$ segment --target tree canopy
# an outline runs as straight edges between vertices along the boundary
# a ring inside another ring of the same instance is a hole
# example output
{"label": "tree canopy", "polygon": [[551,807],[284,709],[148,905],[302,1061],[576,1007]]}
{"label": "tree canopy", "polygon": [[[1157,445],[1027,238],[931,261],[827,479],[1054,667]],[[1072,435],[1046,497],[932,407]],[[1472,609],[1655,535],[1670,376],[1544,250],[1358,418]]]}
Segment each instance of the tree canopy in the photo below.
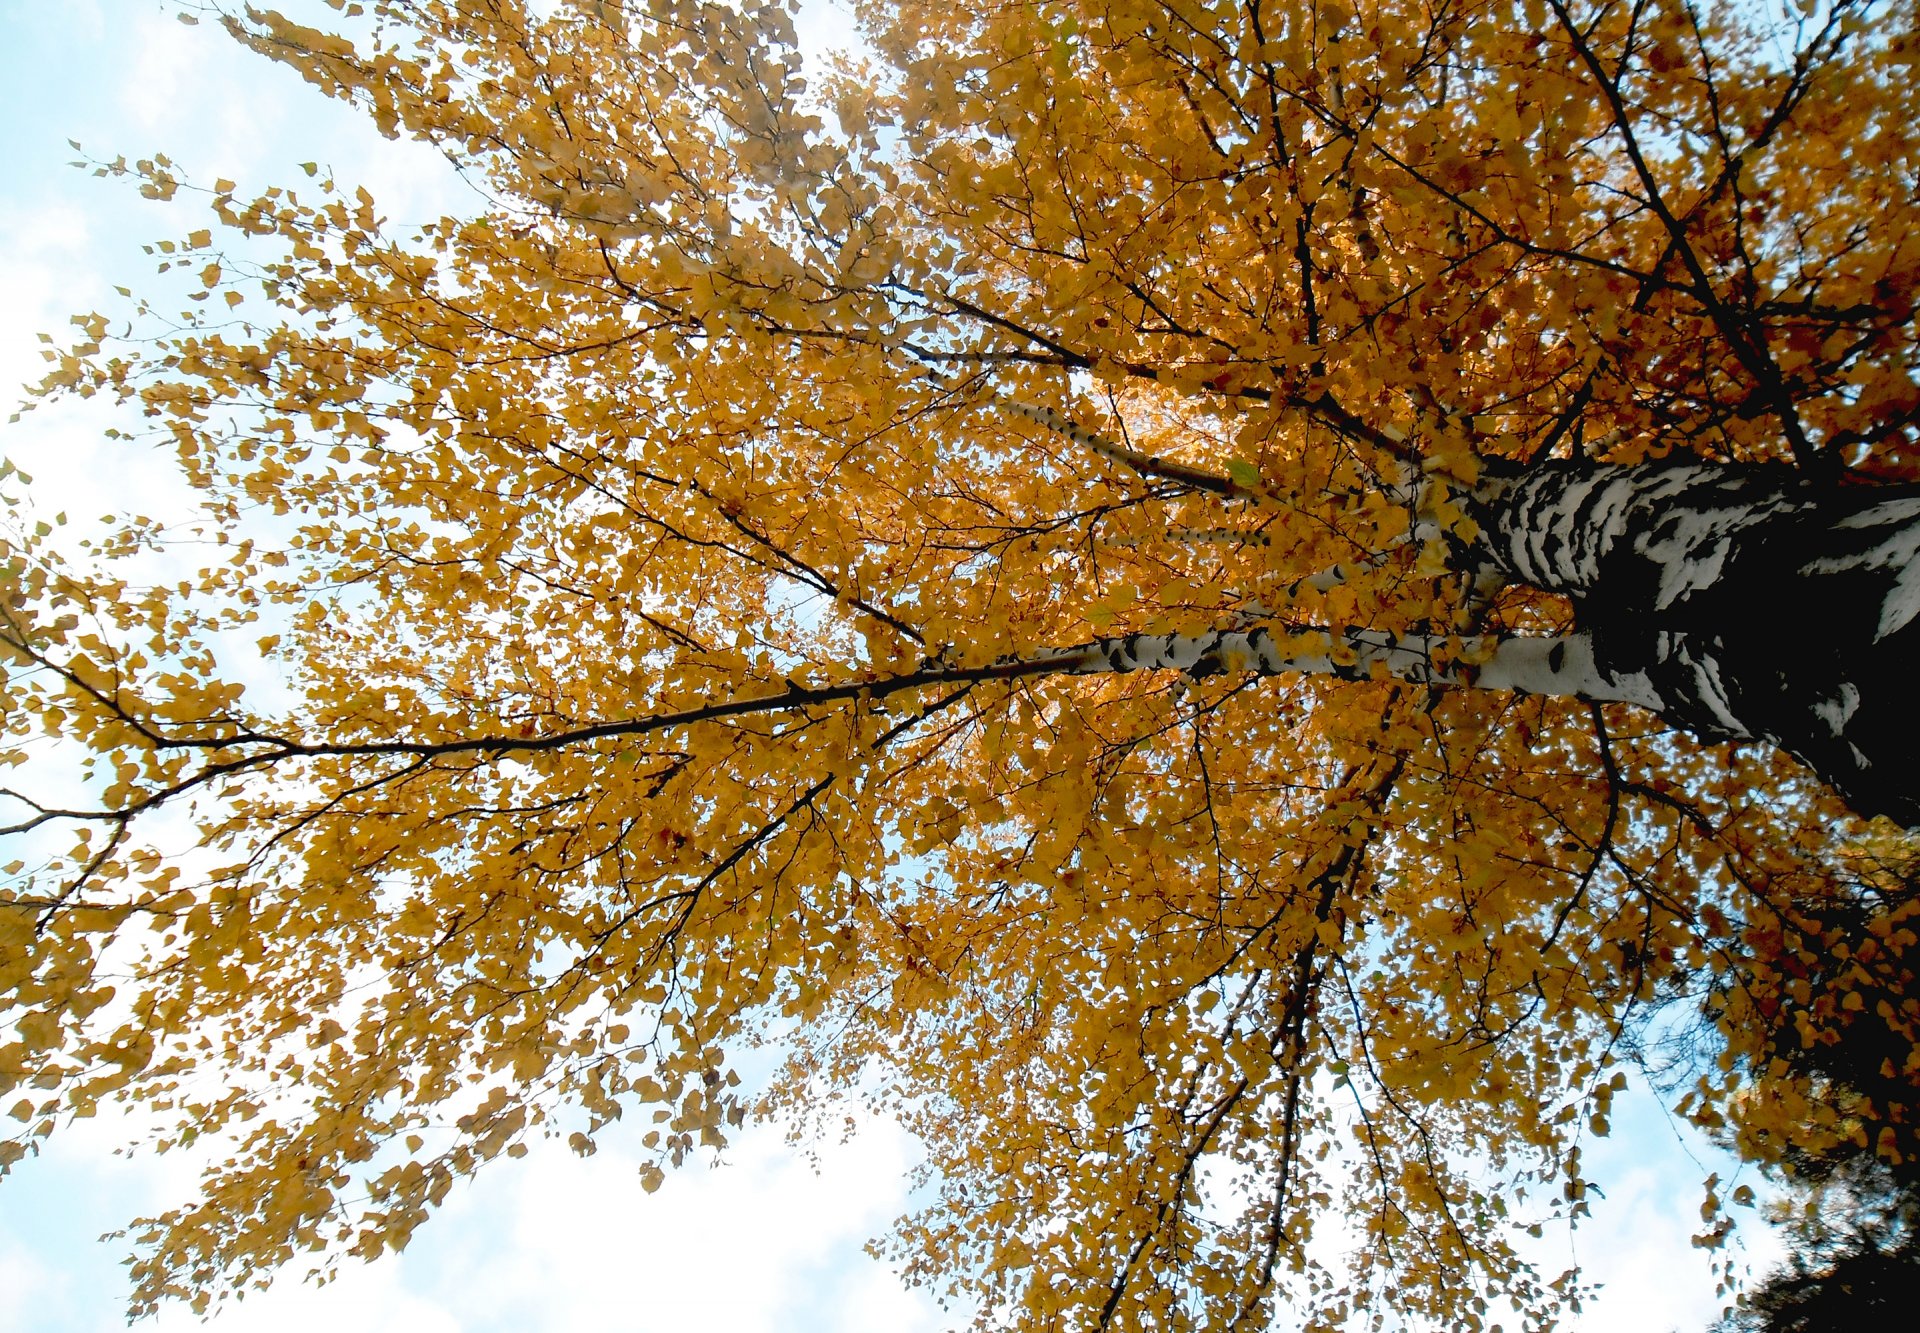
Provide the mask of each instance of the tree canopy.
{"label": "tree canopy", "polygon": [[[1914,383],[1920,97],[1912,7],[1854,0],[1764,6],[1669,0],[1115,0],[864,4],[867,51],[824,70],[802,63],[792,9],[759,0],[334,0],[314,27],[269,9],[180,6],[447,157],[477,191],[474,214],[398,226],[343,173],[308,164],[292,188],[191,181],[166,157],[100,165],[190,213],[160,259],[195,280],[187,305],[86,315],[36,394],[121,403],[125,448],[170,447],[203,506],[183,528],[132,514],[84,550],[29,514],[4,532],[0,699],[11,859],[0,892],[0,1087],[20,1126],[0,1165],[108,1098],[147,1104],[220,1149],[196,1203],[137,1227],[136,1304],[210,1299],[296,1263],[397,1249],[462,1176],[548,1132],[585,1154],[612,1120],[639,1117],[661,1170],[718,1143],[752,1111],[866,1097],[910,1124],[931,1154],[927,1205],[887,1243],[913,1279],[968,1294],[995,1327],[1168,1329],[1545,1323],[1579,1298],[1578,1275],[1538,1272],[1519,1236],[1587,1208],[1580,1149],[1656,1041],[1694,1119],[1765,1162],[1852,1144],[1897,1163],[1914,1153],[1913,895],[1862,892],[1920,817],[1907,665],[1920,632],[1920,390]],[[771,1089],[743,1089],[728,1055],[761,1040],[787,1057]],[[192,577],[155,580],[153,555],[191,539],[208,555]],[[292,689],[274,703],[239,682],[261,655]],[[1874,1051],[1865,1074],[1803,1050]],[[1712,1195],[1701,1243],[1727,1233]]]}

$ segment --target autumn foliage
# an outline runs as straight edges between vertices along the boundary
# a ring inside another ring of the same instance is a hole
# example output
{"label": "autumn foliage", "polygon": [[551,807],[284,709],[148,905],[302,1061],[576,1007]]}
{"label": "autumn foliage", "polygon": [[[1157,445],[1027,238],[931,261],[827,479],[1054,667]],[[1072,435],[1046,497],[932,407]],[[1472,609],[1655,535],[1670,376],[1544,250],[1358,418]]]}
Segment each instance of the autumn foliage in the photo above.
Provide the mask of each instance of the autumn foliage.
{"label": "autumn foliage", "polygon": [[[1638,694],[1612,637],[1569,666],[1579,635],[1665,609],[1674,590],[1518,577],[1498,488],[1677,459],[1817,495],[1914,504],[1917,53],[1909,5],[1362,1],[868,4],[868,53],[831,69],[801,62],[792,13],[760,0],[365,0],[320,29],[251,7],[223,18],[236,38],[450,157],[479,192],[473,215],[397,225],[351,180],[311,166],[287,189],[188,181],[165,159],[108,165],[182,212],[163,259],[197,278],[192,314],[89,316],[38,392],[120,402],[127,449],[165,444],[202,497],[203,569],[160,583],[142,572],[173,535],[138,517],[88,552],[25,519],[6,534],[0,721],[20,767],[0,809],[21,847],[0,890],[0,1084],[21,1125],[0,1163],[106,1099],[146,1103],[220,1148],[201,1199],[138,1231],[137,1304],[209,1297],[297,1265],[399,1248],[459,1178],[547,1133],[588,1154],[609,1122],[638,1119],[661,1169],[717,1143],[754,1108],[814,1111],[855,1090],[912,1125],[932,1154],[927,1205],[887,1243],[910,1277],[969,1297],[993,1327],[1170,1329],[1542,1323],[1577,1300],[1577,1277],[1536,1270],[1521,1234],[1587,1208],[1581,1156],[1654,1029],[1692,1033],[1687,1107],[1764,1160],[1844,1140],[1895,1156],[1913,1151],[1915,907],[1860,894],[1900,836],[1836,794],[1814,749]],[[1815,597],[1754,600],[1742,654],[1779,653],[1844,752],[1850,716],[1899,717],[1905,699],[1855,687]],[[1858,649],[1906,642],[1905,535],[1854,561],[1873,582]],[[728,1055],[763,1039],[791,1056],[771,1090],[738,1087]],[[293,686],[287,707],[255,705],[234,666],[260,654]],[[1870,1070],[1798,1057],[1872,1028]],[[32,784],[68,760],[87,767],[79,805]],[[1682,581],[1716,576],[1688,547]]]}

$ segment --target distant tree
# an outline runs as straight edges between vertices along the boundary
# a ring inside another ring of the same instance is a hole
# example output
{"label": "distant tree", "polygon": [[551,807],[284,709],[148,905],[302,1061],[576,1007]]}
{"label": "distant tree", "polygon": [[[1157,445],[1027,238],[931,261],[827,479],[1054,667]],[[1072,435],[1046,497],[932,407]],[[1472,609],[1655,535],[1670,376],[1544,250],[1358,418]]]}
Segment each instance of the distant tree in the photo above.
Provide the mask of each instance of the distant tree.
{"label": "distant tree", "polygon": [[[1778,1167],[1807,1184],[1825,1179],[1854,1158],[1878,1159],[1899,1175],[1920,1165],[1920,988],[1916,988],[1916,926],[1920,924],[1920,844],[1912,836],[1883,832],[1848,845],[1815,872],[1789,876],[1769,885],[1767,899],[1752,903],[1739,927],[1742,949],[1719,968],[1704,989],[1712,1059],[1741,1071],[1744,1085],[1737,1098],[1704,1120],[1744,1157]],[[1699,1031],[1682,1025],[1674,1070],[1683,1077],[1700,1062]]]}
{"label": "distant tree", "polygon": [[[789,11],[764,1],[366,0],[325,31],[252,7],[223,19],[238,39],[448,156],[478,191],[477,215],[395,231],[369,195],[310,165],[301,190],[203,190],[217,221],[159,247],[197,281],[186,315],[87,316],[41,392],[111,398],[169,443],[205,512],[179,530],[130,516],[91,551],[26,518],[7,538],[0,723],[28,773],[4,798],[23,846],[0,890],[0,1082],[22,1127],[0,1164],[106,1098],[147,1104],[221,1147],[200,1201],[139,1227],[136,1305],[211,1298],[296,1258],[397,1248],[460,1177],[550,1131],[587,1153],[610,1120],[638,1114],[661,1170],[742,1122],[729,1046],[776,1038],[793,1058],[766,1105],[811,1108],[856,1088],[912,1125],[931,1153],[930,1205],[896,1237],[908,1276],[978,1298],[984,1323],[1037,1329],[1482,1326],[1511,1303],[1530,1327],[1578,1306],[1579,1276],[1537,1273],[1514,1232],[1586,1210],[1582,1140],[1604,1132],[1639,1013],[1717,984],[1716,1047],[1688,1105],[1759,1156],[1818,1148],[1843,1130],[1790,1062],[1755,1061],[1791,1022],[1865,999],[1803,918],[1883,816],[1920,823],[1915,335],[1920,94],[1911,6],[1812,0],[1788,13],[1686,0],[871,3],[871,65],[804,73]],[[236,677],[256,648],[295,690],[285,709],[248,698]],[[159,157],[127,167],[157,199],[196,193]],[[1886,990],[1888,1051],[1914,1037],[1907,992]],[[196,830],[193,856],[155,830],[163,811]],[[1912,916],[1890,915],[1886,950],[1914,944]]]}
{"label": "distant tree", "polygon": [[1788,1225],[1793,1248],[1787,1262],[1748,1291],[1738,1307],[1715,1324],[1716,1333],[1853,1333],[1857,1330],[1900,1328],[1913,1322],[1920,1285],[1920,1183],[1913,1172],[1897,1173],[1868,1154],[1849,1157],[1819,1180]]}
{"label": "distant tree", "polygon": [[1731,1105],[1722,1132],[1747,1156],[1768,1165],[1787,1193],[1771,1207],[1791,1247],[1788,1260],[1746,1292],[1715,1328],[1721,1333],[1800,1333],[1898,1326],[1911,1320],[1920,1284],[1920,1068],[1912,923],[1920,916],[1920,853],[1910,838],[1883,837],[1853,847],[1821,882],[1800,884],[1783,910],[1749,923],[1749,954],[1713,988],[1711,1006],[1723,1014],[1719,1032],[1735,1034],[1726,1051],[1745,1065],[1751,1084]]}

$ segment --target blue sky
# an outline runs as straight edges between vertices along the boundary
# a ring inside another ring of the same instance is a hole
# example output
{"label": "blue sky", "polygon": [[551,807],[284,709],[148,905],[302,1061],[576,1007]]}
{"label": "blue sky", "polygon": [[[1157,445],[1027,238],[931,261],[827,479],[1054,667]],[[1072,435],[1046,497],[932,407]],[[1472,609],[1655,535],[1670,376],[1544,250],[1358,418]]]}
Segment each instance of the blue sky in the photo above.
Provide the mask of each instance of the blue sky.
{"label": "blue sky", "polygon": [[[862,1251],[862,1244],[904,1209],[915,1146],[896,1125],[864,1121],[857,1136],[807,1158],[773,1125],[747,1131],[717,1171],[698,1163],[648,1197],[638,1187],[639,1156],[614,1133],[584,1162],[555,1143],[494,1167],[455,1196],[406,1253],[317,1289],[290,1273],[271,1290],[223,1312],[209,1326],[219,1333],[308,1329],[467,1333],[586,1328],[643,1331],[685,1328],[911,1333],[951,1322]],[[224,175],[251,186],[300,181],[299,161],[329,162],[344,181],[366,183],[389,216],[408,220],[473,206],[432,153],[385,141],[293,78],[242,51],[209,26],[182,27],[154,0],[0,0],[0,382],[15,387],[38,373],[37,331],[62,337],[68,313],[115,308],[114,285],[151,286],[151,263],[140,244],[204,225],[191,203],[162,206],[141,201],[130,186],[67,167],[76,138],[95,159],[168,153],[200,181]],[[116,1152],[144,1136],[139,1119],[106,1113],[60,1134],[0,1188],[0,1333],[96,1333],[121,1326],[126,1290],[118,1245],[99,1236],[186,1196],[195,1172],[189,1157]],[[1583,1261],[1606,1294],[1571,1326],[1585,1333],[1699,1331],[1718,1308],[1705,1255],[1689,1246],[1706,1174],[1730,1167],[1678,1132],[1652,1096],[1640,1093],[1617,1103],[1613,1136],[1588,1148],[1590,1171],[1607,1193],[1577,1237],[1550,1234],[1539,1246],[1545,1263]],[[163,458],[107,446],[100,411],[66,407],[0,430],[0,446],[77,516],[163,499],[171,486]],[[160,1316],[161,1329],[204,1327],[183,1308]],[[807,11],[815,34],[844,33],[844,22]]]}

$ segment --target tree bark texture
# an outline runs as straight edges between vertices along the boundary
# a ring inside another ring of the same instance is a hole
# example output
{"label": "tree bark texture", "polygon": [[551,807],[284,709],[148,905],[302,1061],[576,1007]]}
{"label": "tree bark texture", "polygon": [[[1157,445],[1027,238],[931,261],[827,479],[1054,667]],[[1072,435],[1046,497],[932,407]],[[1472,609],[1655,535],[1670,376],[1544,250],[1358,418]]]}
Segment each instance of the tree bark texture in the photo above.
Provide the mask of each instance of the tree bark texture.
{"label": "tree bark texture", "polygon": [[1482,532],[1466,555],[1481,568],[1570,598],[1601,678],[1640,681],[1655,713],[1703,737],[1771,741],[1803,761],[1863,814],[1886,814],[1908,827],[1920,825],[1920,675],[1915,666],[1920,637],[1920,488],[1819,484],[1786,467],[1683,463],[1631,466],[1549,462],[1480,485],[1471,511]]}

